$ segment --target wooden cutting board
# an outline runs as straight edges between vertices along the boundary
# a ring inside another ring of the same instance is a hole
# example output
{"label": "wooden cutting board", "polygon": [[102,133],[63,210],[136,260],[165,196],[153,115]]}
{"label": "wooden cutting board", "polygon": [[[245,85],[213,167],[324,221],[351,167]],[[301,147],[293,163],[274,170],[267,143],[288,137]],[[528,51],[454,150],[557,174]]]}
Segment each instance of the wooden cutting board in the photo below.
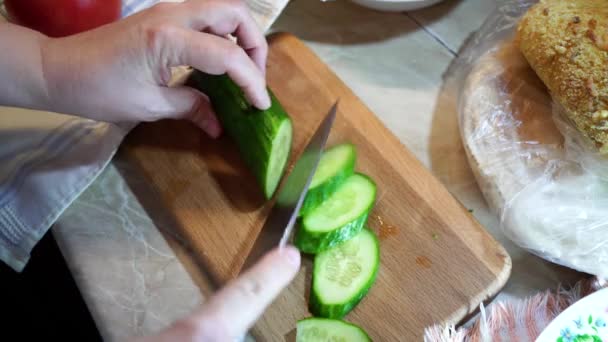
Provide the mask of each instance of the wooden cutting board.
{"label": "wooden cutting board", "polygon": [[[457,323],[503,287],[510,273],[511,261],[505,250],[477,223],[473,217],[429,172],[312,51],[296,38],[287,34],[275,34],[269,38],[270,48],[267,74],[269,85],[294,121],[294,145],[290,164],[299,155],[331,105],[339,98],[340,102],[337,118],[331,133],[328,145],[346,142],[356,144],[358,151],[357,170],[371,176],[378,184],[377,203],[369,219],[369,226],[379,235],[381,247],[381,264],[377,281],[367,296],[344,320],[360,324],[376,341],[413,341],[422,339],[424,328],[434,323]],[[138,126],[129,136],[122,149],[122,155],[135,164],[172,217],[173,229],[187,242],[194,258],[220,285],[237,274],[262,225],[272,203],[265,202],[251,174],[247,171],[234,146],[226,137],[213,142],[187,122],[163,121]],[[267,311],[254,328],[252,333],[261,341],[280,341],[293,338],[296,321],[309,315],[307,309],[312,261],[304,260],[302,269],[294,281]]]}

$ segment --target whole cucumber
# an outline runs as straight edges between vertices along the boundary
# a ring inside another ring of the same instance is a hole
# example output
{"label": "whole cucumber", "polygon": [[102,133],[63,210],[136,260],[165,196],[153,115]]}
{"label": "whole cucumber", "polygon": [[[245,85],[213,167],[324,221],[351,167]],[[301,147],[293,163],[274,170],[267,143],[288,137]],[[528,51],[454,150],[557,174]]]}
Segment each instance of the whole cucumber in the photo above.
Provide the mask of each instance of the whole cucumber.
{"label": "whole cucumber", "polygon": [[265,110],[260,110],[250,105],[240,87],[226,75],[211,75],[195,70],[190,79],[191,85],[206,94],[210,99],[212,105],[224,130],[236,144],[241,156],[255,176],[266,198],[270,199],[274,194],[282,176],[291,151],[293,132],[292,121],[272,92],[268,89],[272,101],[271,107]]}

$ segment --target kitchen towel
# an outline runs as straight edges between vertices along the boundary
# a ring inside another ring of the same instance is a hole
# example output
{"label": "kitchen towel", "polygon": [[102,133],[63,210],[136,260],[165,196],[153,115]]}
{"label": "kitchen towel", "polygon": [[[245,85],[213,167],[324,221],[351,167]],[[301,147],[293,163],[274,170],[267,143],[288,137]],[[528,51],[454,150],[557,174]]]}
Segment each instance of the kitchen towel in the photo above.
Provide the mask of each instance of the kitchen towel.
{"label": "kitchen towel", "polygon": [[[134,124],[122,125],[95,121],[61,114],[4,107],[0,107],[0,259],[16,271],[21,272],[29,260],[31,250],[63,212],[95,179],[110,161],[122,141]],[[288,0],[246,0],[247,5],[261,29],[266,32],[287,4]],[[123,0],[122,16],[125,17],[154,5],[159,0]]]}

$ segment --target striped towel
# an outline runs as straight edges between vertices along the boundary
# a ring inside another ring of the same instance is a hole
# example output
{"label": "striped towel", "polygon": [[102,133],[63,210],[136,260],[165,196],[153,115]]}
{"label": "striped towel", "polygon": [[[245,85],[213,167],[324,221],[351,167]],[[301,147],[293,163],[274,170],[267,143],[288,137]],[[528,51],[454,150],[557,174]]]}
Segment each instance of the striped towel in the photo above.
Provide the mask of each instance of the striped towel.
{"label": "striped towel", "polygon": [[[100,122],[54,113],[0,107],[0,259],[17,271],[22,271],[30,257],[30,253],[34,246],[69,205],[91,184],[109,162],[123,139],[134,125],[120,125]],[[289,0],[247,0],[247,4],[261,29],[267,31],[286,5]],[[159,0],[123,0],[122,16],[125,17],[154,5]]]}

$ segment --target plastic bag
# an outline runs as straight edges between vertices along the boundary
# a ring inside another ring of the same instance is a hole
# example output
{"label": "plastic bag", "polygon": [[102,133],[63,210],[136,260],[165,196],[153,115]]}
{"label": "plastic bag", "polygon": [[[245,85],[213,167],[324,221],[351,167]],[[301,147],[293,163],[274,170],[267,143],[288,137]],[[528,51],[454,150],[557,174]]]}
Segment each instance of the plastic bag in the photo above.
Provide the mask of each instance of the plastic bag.
{"label": "plastic bag", "polygon": [[592,145],[565,119],[562,108],[552,101],[547,90],[518,49],[515,34],[520,17],[538,1],[502,1],[496,10],[463,48],[454,65],[454,76],[461,85],[458,102],[458,112],[461,135],[470,165],[487,202],[500,218],[501,228],[507,237],[523,248],[549,261],[603,278],[608,278],[608,157],[600,155]]}

